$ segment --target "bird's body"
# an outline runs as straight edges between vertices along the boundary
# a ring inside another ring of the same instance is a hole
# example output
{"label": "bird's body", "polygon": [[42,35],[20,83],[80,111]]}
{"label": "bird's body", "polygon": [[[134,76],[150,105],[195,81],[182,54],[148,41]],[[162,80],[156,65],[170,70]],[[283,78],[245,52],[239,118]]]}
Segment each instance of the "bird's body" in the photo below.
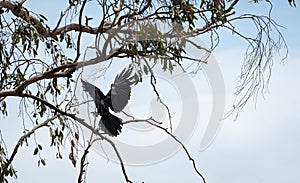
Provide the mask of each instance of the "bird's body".
{"label": "bird's body", "polygon": [[134,83],[131,76],[132,68],[124,69],[116,78],[114,82],[111,86],[110,90],[105,96],[100,89],[90,83],[86,81],[82,80],[81,81],[83,85],[83,90],[89,93],[89,94],[94,100],[96,108],[96,113],[100,115],[101,119],[99,123],[100,128],[106,133],[112,136],[116,136],[120,134],[123,124],[121,119],[114,115],[110,113],[109,108],[115,112],[120,112],[127,104],[130,97],[130,92],[131,90],[130,85]]}

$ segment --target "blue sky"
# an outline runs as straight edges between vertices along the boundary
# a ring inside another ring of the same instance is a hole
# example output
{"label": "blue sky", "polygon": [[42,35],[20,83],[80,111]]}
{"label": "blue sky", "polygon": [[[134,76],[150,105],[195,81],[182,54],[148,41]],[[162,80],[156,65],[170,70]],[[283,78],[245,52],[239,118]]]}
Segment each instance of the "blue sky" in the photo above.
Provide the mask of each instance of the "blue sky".
{"label": "blue sky", "polygon": [[[201,137],[201,131],[205,124],[200,124],[194,135],[188,144],[193,156],[197,161],[197,165],[209,183],[279,183],[283,182],[296,183],[300,180],[299,170],[300,166],[300,116],[299,112],[300,106],[300,97],[298,93],[300,89],[299,74],[300,65],[299,61],[300,55],[299,51],[300,37],[298,33],[300,28],[297,18],[300,14],[299,8],[290,8],[286,1],[274,1],[273,17],[277,22],[287,28],[281,30],[287,42],[289,49],[289,57],[281,64],[279,59],[275,60],[272,79],[269,86],[269,92],[264,99],[260,97],[255,105],[251,100],[241,113],[237,121],[233,121],[233,117],[229,117],[223,121],[222,127],[213,143],[203,151],[198,150]],[[22,147],[14,163],[18,171],[19,178],[11,182],[74,182],[77,178],[78,169],[74,169],[67,159],[68,148],[65,152],[65,160],[55,160],[55,151],[46,147],[42,154],[47,158],[47,167],[36,168],[36,158],[32,158],[33,147]],[[193,171],[191,165],[183,151],[179,151],[177,154],[166,160],[158,163],[146,166],[129,166],[127,170],[130,177],[136,182],[201,182]],[[222,71],[226,89],[226,109],[229,110],[234,97],[234,93],[244,51],[247,45],[244,41],[237,38],[226,32],[221,32],[221,45],[215,50],[214,55],[219,64]],[[91,153],[88,177],[88,182],[109,182],[116,183],[124,181],[119,165],[100,157],[97,153]],[[4,120],[1,126],[9,142],[13,144],[22,133],[15,134],[15,128],[21,129],[22,125],[14,112],[15,105],[10,105],[10,117]],[[199,81],[202,85],[198,91],[200,95],[200,107],[202,118],[206,118],[205,114],[208,110],[211,100],[207,94],[209,90],[204,76],[200,75]],[[245,2],[240,4],[239,8],[261,13],[265,13],[264,3],[257,5],[250,5]],[[31,5],[33,9],[44,8],[37,2]],[[49,3],[46,8],[55,9],[54,3]],[[45,138],[45,145],[49,141],[40,134],[40,138]],[[17,100],[10,99],[11,104]]]}

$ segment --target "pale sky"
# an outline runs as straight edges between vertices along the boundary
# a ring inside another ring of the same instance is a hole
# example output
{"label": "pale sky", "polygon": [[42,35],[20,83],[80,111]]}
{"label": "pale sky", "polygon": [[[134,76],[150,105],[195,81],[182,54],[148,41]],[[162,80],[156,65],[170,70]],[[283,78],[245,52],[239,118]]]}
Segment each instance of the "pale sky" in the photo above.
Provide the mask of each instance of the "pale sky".
{"label": "pale sky", "polygon": [[[287,1],[274,2],[273,18],[287,29],[281,29],[289,48],[289,57],[281,64],[279,59],[275,60],[272,78],[269,87],[269,92],[264,99],[260,96],[255,106],[252,99],[240,114],[239,118],[234,122],[232,116],[224,120],[222,127],[212,144],[205,151],[200,151],[199,147],[205,122],[200,124],[187,145],[196,161],[199,168],[208,183],[298,183],[300,178],[300,140],[300,98],[299,94],[300,86],[299,76],[300,64],[298,60],[300,56],[299,50],[300,38],[298,32],[300,25],[297,19],[300,15],[299,8],[289,8]],[[76,182],[78,174],[78,168],[74,169],[68,158],[69,149],[62,150],[66,157],[62,160],[55,160],[55,149],[47,148],[48,138],[48,132],[46,131],[37,137],[45,140],[43,155],[47,160],[47,166],[37,168],[37,158],[32,156],[34,147],[22,147],[14,163],[15,167],[18,171],[18,179],[10,182],[28,183],[33,182]],[[135,182],[155,183],[160,182],[202,182],[193,170],[191,164],[182,150],[164,161],[145,166],[128,166],[127,171],[130,178]],[[234,89],[237,85],[237,78],[239,73],[244,51],[247,45],[244,41],[224,31],[221,35],[221,44],[213,53],[222,71],[226,89],[226,112],[232,106]],[[125,182],[119,165],[100,156],[93,151],[88,159],[90,163],[88,169],[87,182],[109,182],[114,183]],[[8,146],[13,145],[21,134],[17,129],[22,129],[21,119],[17,118],[15,99],[9,99],[9,117],[1,121],[1,128],[4,136],[8,142]],[[211,105],[208,84],[204,76],[200,74],[198,79],[195,79],[200,82],[198,90],[199,94],[200,118],[206,119]],[[266,10],[260,7],[266,4],[254,5],[248,5],[246,1],[237,7],[261,13]],[[41,5],[37,3],[31,5],[33,9],[39,9]],[[50,3],[47,8],[55,9],[54,3]]]}

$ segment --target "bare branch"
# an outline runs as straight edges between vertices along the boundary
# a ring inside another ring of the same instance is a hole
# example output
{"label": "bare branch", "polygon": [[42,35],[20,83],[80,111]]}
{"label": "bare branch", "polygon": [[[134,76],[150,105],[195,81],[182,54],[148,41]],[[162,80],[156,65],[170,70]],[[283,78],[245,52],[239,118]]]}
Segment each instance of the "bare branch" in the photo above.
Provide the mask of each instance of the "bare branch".
{"label": "bare branch", "polygon": [[77,62],[80,56],[80,47],[82,31],[82,19],[83,11],[85,7],[87,0],[84,0],[81,7],[79,15],[79,34],[77,40],[77,54],[75,60],[74,58],[74,62]]}
{"label": "bare branch", "polygon": [[204,183],[206,183],[204,176],[201,174],[197,168],[195,161],[192,157],[187,149],[183,143],[174,135],[165,128],[162,127],[157,124],[152,122],[148,120],[146,121],[144,121],[162,130],[175,140],[177,142],[181,145],[189,159],[192,162],[193,166],[193,167],[196,172],[201,178],[203,182]]}
{"label": "bare branch", "polygon": [[169,122],[171,133],[173,129],[172,124],[172,118],[171,113],[169,108],[164,102],[161,98],[157,90],[155,84],[156,86],[156,79],[152,69],[148,63],[149,62],[145,62],[150,72],[151,77],[150,82],[155,93],[158,101],[166,108],[168,115]]}
{"label": "bare branch", "polygon": [[132,183],[132,182],[129,178],[126,172],[125,166],[122,159],[120,154],[115,144],[109,139],[105,137],[103,137],[103,139],[110,143],[110,144],[113,148],[118,158],[119,162],[121,166],[122,172],[127,183]]}
{"label": "bare branch", "polygon": [[83,182],[83,176],[86,172],[86,167],[88,163],[86,161],[87,156],[89,152],[89,150],[91,146],[91,144],[89,144],[85,149],[81,159],[80,169],[79,173],[78,182],[79,183]]}
{"label": "bare branch", "polygon": [[[134,119],[126,121],[123,123],[126,124],[136,122],[145,122],[162,130],[168,135],[174,139],[177,143],[179,143],[184,150],[190,161],[192,162],[193,168],[195,171],[201,178],[203,182],[204,183],[206,183],[204,176],[201,174],[197,168],[195,160],[193,159],[188,150],[182,142],[173,134],[166,129],[168,128],[163,128],[163,127],[159,125],[163,123],[160,122],[155,120],[151,117],[147,119]],[[133,117],[129,115],[125,113],[128,117]]]}
{"label": "bare branch", "polygon": [[52,32],[56,32],[57,28],[58,29],[63,18],[68,12],[75,4],[75,1],[74,1],[70,4],[69,5],[66,9],[65,11],[61,12],[60,18],[59,19],[57,23],[55,28],[54,28]]}

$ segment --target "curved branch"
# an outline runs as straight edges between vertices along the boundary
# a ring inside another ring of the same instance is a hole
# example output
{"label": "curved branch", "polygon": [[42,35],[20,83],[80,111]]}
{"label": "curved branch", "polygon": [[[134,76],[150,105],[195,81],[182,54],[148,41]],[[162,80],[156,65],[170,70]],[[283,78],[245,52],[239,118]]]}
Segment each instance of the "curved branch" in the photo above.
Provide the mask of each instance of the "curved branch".
{"label": "curved branch", "polygon": [[151,117],[147,119],[134,119],[134,117],[124,112],[123,112],[125,115],[133,119],[131,120],[129,120],[122,123],[125,124],[136,122],[145,122],[162,130],[174,139],[175,141],[181,145],[189,159],[192,162],[193,166],[193,167],[196,172],[201,178],[203,182],[204,183],[206,183],[204,176],[200,173],[196,166],[195,160],[194,160],[185,146],[179,139],[165,128],[159,125],[162,124],[161,122],[157,121]]}
{"label": "curved branch", "polygon": [[[41,74],[39,74],[26,80],[17,87],[14,89],[0,90],[0,97],[12,96],[16,96],[21,95],[25,88],[31,84],[43,79],[49,79],[61,77],[71,77],[71,74],[76,70],[74,69],[72,70],[68,70],[64,72],[53,72],[53,70],[45,72]],[[74,64],[73,67],[74,68],[76,64]],[[66,67],[67,67],[67,65],[63,66]]]}
{"label": "curved branch", "polygon": [[204,183],[206,183],[204,176],[200,173],[196,166],[195,160],[194,160],[185,146],[178,138],[167,130],[167,129],[160,126],[159,125],[152,122],[148,120],[144,121],[147,122],[147,123],[156,127],[162,130],[170,136],[177,142],[181,145],[189,159],[192,162],[193,166],[193,167],[196,172],[201,178],[203,182]]}
{"label": "curved branch", "polygon": [[79,25],[80,29],[79,30],[79,34],[77,40],[77,54],[75,60],[74,58],[74,62],[77,62],[80,56],[80,45],[81,41],[82,29],[82,17],[83,13],[87,0],[84,0],[82,6],[80,10],[79,17]]}
{"label": "curved branch", "polygon": [[[26,87],[30,85],[31,84],[44,79],[49,79],[63,77],[71,77],[73,72],[75,72],[76,69],[81,68],[85,66],[96,64],[110,59],[115,56],[119,54],[122,50],[118,49],[106,56],[97,57],[87,61],[83,62],[77,62],[69,64],[65,64],[57,67],[51,70],[34,76],[26,80],[17,87],[13,89],[0,90],[0,97],[15,96],[20,96]],[[66,70],[67,71],[63,71],[61,70]]]}
{"label": "curved branch", "polygon": [[[129,178],[126,172],[125,167],[125,166],[118,150],[115,144],[109,139],[103,136],[102,137],[103,139],[110,143],[114,150],[119,160],[121,166],[122,172],[124,176],[127,183],[132,183],[132,182]],[[99,131],[98,134],[100,134]]]}
{"label": "curved branch", "polygon": [[[98,131],[91,126],[86,123],[85,123],[83,119],[79,118],[73,114],[68,113],[64,111],[63,111],[57,107],[56,107],[52,104],[34,95],[27,94],[23,94],[18,97],[24,97],[31,98],[35,100],[37,100],[56,112],[62,115],[70,117],[72,119],[73,119],[90,130],[95,134],[99,136],[100,136],[100,138],[105,140],[110,143],[113,148],[114,149],[119,160],[121,165],[122,172],[127,182],[132,183],[127,174],[125,168],[125,166],[122,159],[120,154],[117,149],[114,143],[108,138],[104,136]],[[13,159],[13,158],[15,155],[19,146],[22,144],[20,143],[19,145],[19,142],[21,142],[28,136],[32,134],[37,129],[43,126],[48,125],[46,124],[54,119],[50,118],[49,119],[34,128],[34,129],[27,133],[28,135],[19,140],[17,149],[15,153],[13,153],[13,157],[9,159]],[[6,169],[8,167],[12,160],[7,164]],[[54,116],[57,117],[57,116],[58,115]]]}
{"label": "curved branch", "polygon": [[3,179],[4,181],[4,177],[7,172],[6,172],[8,167],[10,166],[16,155],[20,146],[21,146],[25,139],[27,138],[34,133],[35,133],[35,131],[42,127],[47,126],[49,122],[53,121],[59,115],[56,115],[52,117],[43,122],[36,126],[32,129],[23,135],[18,141],[15,147],[14,148],[12,153],[10,157],[5,164],[2,169],[2,172],[0,176],[1,183]]}
{"label": "curved branch", "polygon": [[79,183],[83,182],[82,178],[83,178],[85,171],[86,173],[85,167],[86,167],[88,163],[86,163],[86,158],[89,152],[89,150],[91,146],[91,145],[90,143],[84,151],[84,153],[81,159],[80,170],[78,179],[78,183]]}
{"label": "curved branch", "polygon": [[147,3],[143,8],[138,11],[134,11],[133,13],[131,12],[127,14],[120,17],[116,22],[120,22],[124,19],[126,18],[130,18],[135,16],[143,14],[150,6],[151,8],[152,0],[146,0],[147,2]]}
{"label": "curved branch", "polygon": [[109,27],[105,28],[104,26],[102,29],[89,27],[90,26],[83,26],[80,21],[79,24],[75,23],[70,24],[59,28],[55,26],[54,30],[50,30],[43,25],[40,20],[33,16],[29,14],[29,12],[26,8],[22,7],[23,3],[22,2],[20,3],[9,0],[0,0],[0,7],[3,7],[9,10],[16,16],[20,18],[34,26],[39,33],[40,34],[45,37],[50,37],[58,41],[57,36],[58,35],[62,33],[73,31],[83,32],[92,34],[96,34],[98,33],[107,31]]}
{"label": "curved branch", "polygon": [[39,33],[45,37],[53,37],[54,39],[58,39],[54,36],[50,34],[52,33],[48,31],[47,28],[45,28],[39,20],[33,16],[29,14],[29,12],[26,8],[22,7],[23,1],[19,2],[15,2],[10,0],[0,0],[0,7],[3,7],[8,9],[16,16],[21,18],[28,23],[32,24],[37,30]]}

